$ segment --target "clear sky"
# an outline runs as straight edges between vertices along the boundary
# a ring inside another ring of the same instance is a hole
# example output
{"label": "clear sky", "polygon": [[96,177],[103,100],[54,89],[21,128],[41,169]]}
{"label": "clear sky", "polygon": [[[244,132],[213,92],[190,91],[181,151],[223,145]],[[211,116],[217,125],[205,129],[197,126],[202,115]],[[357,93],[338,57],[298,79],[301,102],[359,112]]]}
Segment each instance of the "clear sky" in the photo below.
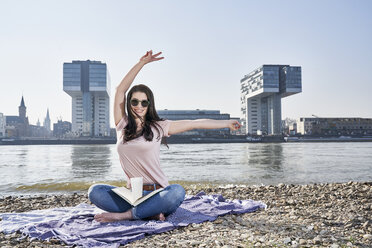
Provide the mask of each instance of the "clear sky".
{"label": "clear sky", "polygon": [[[0,112],[6,115],[18,115],[18,107],[23,94],[30,123],[35,124],[38,119],[42,123],[49,107],[52,124],[59,118],[71,121],[71,98],[63,90],[63,63],[75,60],[97,60],[107,63],[111,79],[112,104],[115,87],[129,70],[147,50],[162,51],[166,59],[147,65],[140,73],[134,83],[145,83],[152,89],[155,95],[157,109],[207,109],[220,110],[234,117],[240,116],[240,79],[263,64],[288,64],[302,67],[302,80],[303,92],[283,99],[282,104],[282,119],[316,115],[322,117],[372,117],[372,1],[342,1],[298,1],[277,0],[269,1],[220,1],[216,0],[194,1],[125,1],[65,0],[61,1],[39,0],[28,1],[0,0]],[[111,127],[113,122],[111,114]]]}

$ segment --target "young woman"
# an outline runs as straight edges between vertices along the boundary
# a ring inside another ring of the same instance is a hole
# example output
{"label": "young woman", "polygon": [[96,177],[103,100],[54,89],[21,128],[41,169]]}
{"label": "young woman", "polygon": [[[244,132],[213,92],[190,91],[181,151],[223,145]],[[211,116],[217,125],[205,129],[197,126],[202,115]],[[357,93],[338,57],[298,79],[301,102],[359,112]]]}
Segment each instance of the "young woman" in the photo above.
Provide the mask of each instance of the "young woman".
{"label": "young woman", "polygon": [[216,120],[206,119],[171,121],[160,119],[156,111],[154,97],[152,91],[145,85],[139,85],[133,86],[126,96],[126,93],[136,76],[143,66],[151,62],[160,60],[165,57],[159,57],[160,53],[154,54],[149,50],[132,69],[127,74],[116,89],[114,104],[114,116],[117,133],[117,149],[119,156],[121,165],[128,178],[127,183],[130,188],[130,178],[135,177],[143,177],[144,184],[143,189],[145,194],[159,188],[164,188],[164,190],[156,194],[139,205],[134,207],[118,196],[111,190],[114,186],[103,184],[96,184],[91,186],[88,192],[88,195],[91,202],[106,212],[95,216],[95,220],[102,222],[110,222],[124,220],[152,218],[158,220],[165,220],[165,216],[169,215],[177,209],[184,199],[185,195],[185,191],[182,186],[177,184],[169,185],[168,180],[160,167],[159,157],[161,140],[163,136],[167,136],[195,129],[210,129],[229,128],[232,130],[236,130],[240,128],[239,122],[232,120]]}

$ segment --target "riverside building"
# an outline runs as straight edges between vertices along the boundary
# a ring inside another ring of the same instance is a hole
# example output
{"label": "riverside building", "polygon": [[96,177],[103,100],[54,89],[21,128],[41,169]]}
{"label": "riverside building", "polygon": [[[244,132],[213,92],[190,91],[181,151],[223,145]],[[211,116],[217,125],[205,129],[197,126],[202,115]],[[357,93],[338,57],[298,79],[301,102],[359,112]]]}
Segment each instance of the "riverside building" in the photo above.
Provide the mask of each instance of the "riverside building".
{"label": "riverside building", "polygon": [[49,107],[47,110],[46,116],[44,119],[43,126],[40,126],[40,123],[39,118],[36,125],[29,125],[30,136],[33,137],[41,137],[45,138],[53,136],[52,135],[52,134],[50,126],[50,122]]}
{"label": "riverside building", "polygon": [[258,134],[278,135],[282,133],[281,106],[281,98],[289,96],[298,93],[302,91],[301,76],[301,67],[297,66],[281,65],[264,65],[244,76],[241,80],[241,119],[242,129],[248,134]]}
{"label": "riverside building", "polygon": [[4,113],[0,113],[0,137],[5,137],[5,125],[6,123],[5,118],[3,114]]}
{"label": "riverside building", "polygon": [[66,134],[70,132],[72,126],[70,122],[66,121],[58,120],[56,124],[55,122],[53,125],[53,136],[55,137],[64,138]]}
{"label": "riverside building", "polygon": [[[194,110],[170,110],[164,109],[166,110],[158,110],[157,112],[160,118],[171,120],[185,120],[206,119],[227,120],[231,119],[229,114],[221,114],[219,110],[198,110],[200,109]],[[226,135],[230,134],[230,128],[225,128],[223,129],[198,129],[185,132],[178,135],[188,135],[205,136]]]}
{"label": "riverside building", "polygon": [[99,61],[72,61],[72,63],[63,63],[63,90],[72,97],[72,132],[80,136],[110,136],[110,118],[109,114],[110,100],[110,81],[106,64]]}
{"label": "riverside building", "polygon": [[297,133],[304,135],[318,135],[325,136],[329,135],[333,136],[344,135],[372,135],[372,118],[355,118],[351,117],[339,118],[314,118],[302,117],[297,120]]}
{"label": "riverside building", "polygon": [[8,137],[28,137],[30,132],[29,131],[29,121],[27,115],[26,117],[27,108],[24,101],[24,97],[22,95],[20,106],[18,107],[18,111],[19,115],[17,116],[6,116],[5,136]]}
{"label": "riverside building", "polygon": [[[26,116],[27,108],[25,104],[24,97],[22,96],[20,105],[18,108],[19,116],[5,116],[6,123],[5,124],[5,130],[3,136],[10,138],[22,138],[39,137],[43,137],[45,138],[51,136],[50,124],[49,109],[47,110],[47,114],[44,123],[43,127],[40,126],[40,122],[38,119],[37,125],[33,125],[29,124],[28,116]],[[1,122],[0,124],[0,138],[1,136]],[[1,115],[0,117],[0,123],[1,121]],[[48,125],[49,122],[49,127]]]}

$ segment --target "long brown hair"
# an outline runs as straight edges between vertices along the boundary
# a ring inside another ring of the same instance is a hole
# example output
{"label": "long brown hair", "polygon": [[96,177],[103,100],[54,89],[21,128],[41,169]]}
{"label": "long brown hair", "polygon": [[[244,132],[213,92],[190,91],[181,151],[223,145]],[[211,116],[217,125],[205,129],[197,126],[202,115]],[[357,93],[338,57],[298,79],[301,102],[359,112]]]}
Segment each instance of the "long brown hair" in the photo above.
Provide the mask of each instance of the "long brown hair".
{"label": "long brown hair", "polygon": [[[155,107],[155,103],[153,94],[150,88],[143,84],[139,84],[132,87],[127,96],[126,104],[128,116],[128,124],[124,127],[123,131],[124,133],[124,137],[123,141],[124,143],[128,141],[132,140],[143,135],[147,141],[152,141],[154,137],[151,127],[155,128],[157,132],[157,140],[160,140],[161,136],[160,135],[160,129],[164,136],[164,134],[162,127],[156,121],[164,121],[164,119],[160,118],[157,113]],[[142,118],[138,114],[132,111],[132,107],[130,102],[132,98],[133,92],[141,92],[146,93],[147,99],[150,103],[147,110],[146,114],[143,120],[143,128],[141,132],[137,134],[137,126],[135,118]]]}

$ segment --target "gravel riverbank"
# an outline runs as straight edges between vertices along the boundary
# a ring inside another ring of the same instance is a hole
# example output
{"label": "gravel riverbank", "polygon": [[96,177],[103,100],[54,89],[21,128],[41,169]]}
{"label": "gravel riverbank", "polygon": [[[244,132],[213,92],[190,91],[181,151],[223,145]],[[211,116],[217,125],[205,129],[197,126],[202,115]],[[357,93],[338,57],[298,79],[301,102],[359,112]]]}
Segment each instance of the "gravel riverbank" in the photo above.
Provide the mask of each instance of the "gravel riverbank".
{"label": "gravel riverbank", "polygon": [[[372,182],[350,182],[348,183],[314,184],[310,185],[288,185],[280,184],[276,186],[232,186],[227,185],[221,186],[199,184],[184,186],[188,194],[195,194],[203,190],[208,194],[221,194],[228,199],[250,199],[264,201],[269,208],[257,212],[239,215],[227,215],[219,218],[215,221],[192,225],[161,234],[149,236],[144,239],[120,247],[250,247],[254,246],[281,247],[372,247]],[[68,206],[74,206],[83,202],[88,203],[87,195],[74,193],[69,195],[40,196],[34,197],[6,197],[0,199],[0,212],[22,212],[37,209]],[[58,240],[43,241],[17,240],[22,235],[18,233],[6,235],[0,232],[0,247],[64,247]]]}

